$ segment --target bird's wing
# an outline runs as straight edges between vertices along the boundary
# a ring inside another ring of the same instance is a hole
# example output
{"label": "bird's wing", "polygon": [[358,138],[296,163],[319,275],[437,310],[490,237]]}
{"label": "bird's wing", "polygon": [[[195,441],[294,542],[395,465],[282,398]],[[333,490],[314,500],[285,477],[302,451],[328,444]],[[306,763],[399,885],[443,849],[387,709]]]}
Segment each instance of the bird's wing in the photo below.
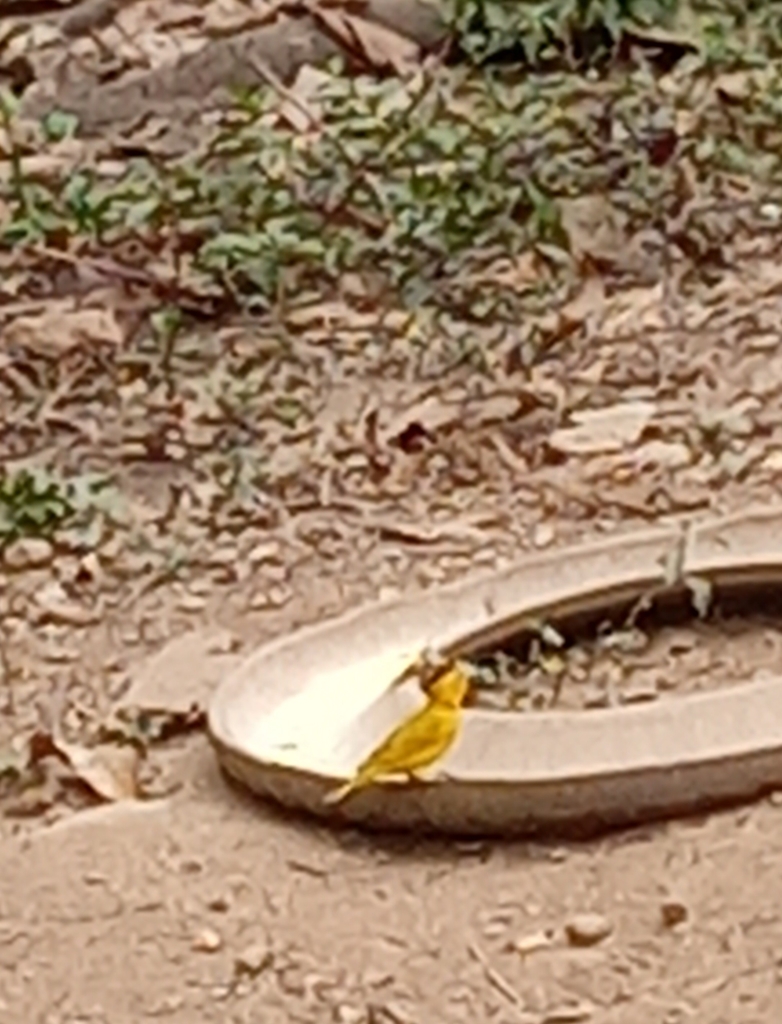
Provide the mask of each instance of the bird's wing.
{"label": "bird's wing", "polygon": [[453,709],[441,709],[428,706],[398,727],[366,760],[360,771],[371,767],[374,774],[390,774],[416,770],[432,763],[446,751],[455,737],[459,722],[458,712]]}

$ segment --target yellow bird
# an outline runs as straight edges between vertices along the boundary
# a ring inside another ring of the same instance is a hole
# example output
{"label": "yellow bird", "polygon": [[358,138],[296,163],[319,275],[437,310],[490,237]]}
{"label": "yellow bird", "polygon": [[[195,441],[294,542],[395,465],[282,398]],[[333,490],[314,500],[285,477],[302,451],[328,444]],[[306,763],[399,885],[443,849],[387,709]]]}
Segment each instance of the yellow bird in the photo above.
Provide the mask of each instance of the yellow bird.
{"label": "yellow bird", "polygon": [[457,737],[461,723],[461,708],[470,688],[470,680],[463,667],[454,664],[435,677],[426,687],[427,704],[391,732],[386,738],[359,766],[352,780],[327,794],[324,799],[327,804],[341,803],[347,796],[374,783],[382,777],[404,774],[413,779],[420,770],[428,767],[445,754]]}

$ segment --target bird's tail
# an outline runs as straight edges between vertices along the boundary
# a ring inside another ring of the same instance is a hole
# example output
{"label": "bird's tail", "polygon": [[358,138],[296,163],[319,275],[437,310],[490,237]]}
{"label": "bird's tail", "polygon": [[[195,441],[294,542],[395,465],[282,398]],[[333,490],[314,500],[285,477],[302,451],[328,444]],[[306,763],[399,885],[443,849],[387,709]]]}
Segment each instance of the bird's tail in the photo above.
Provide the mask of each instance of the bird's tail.
{"label": "bird's tail", "polygon": [[336,805],[341,803],[353,792],[361,787],[360,783],[354,779],[345,784],[335,788],[324,795],[323,802],[329,805]]}
{"label": "bird's tail", "polygon": [[332,790],[324,796],[324,802],[331,805],[335,805],[341,803],[351,794],[372,784],[378,774],[371,765],[363,765],[357,772],[354,777],[344,784]]}

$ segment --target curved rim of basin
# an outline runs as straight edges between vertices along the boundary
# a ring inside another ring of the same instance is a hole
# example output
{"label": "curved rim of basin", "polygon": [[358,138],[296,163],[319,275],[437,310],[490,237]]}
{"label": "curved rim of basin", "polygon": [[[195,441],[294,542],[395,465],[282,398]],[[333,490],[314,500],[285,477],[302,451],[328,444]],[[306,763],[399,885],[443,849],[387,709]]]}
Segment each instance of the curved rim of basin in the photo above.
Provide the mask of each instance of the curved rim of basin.
{"label": "curved rim of basin", "polygon": [[288,635],[255,651],[216,691],[207,714],[210,737],[225,771],[251,789],[282,804],[332,819],[380,828],[496,835],[603,828],[699,810],[748,799],[782,786],[782,676],[636,706],[584,711],[523,714],[466,708],[461,736],[427,783],[371,786],[336,807],[323,803],[325,793],[348,778],[359,761],[421,696],[414,684],[393,689],[391,683],[425,646],[464,656],[518,632],[525,622],[605,609],[650,593],[682,592],[694,577],[714,586],[735,588],[782,583],[782,505],[685,524],[664,525],[522,559],[509,567],[440,587],[413,598],[379,603]]}

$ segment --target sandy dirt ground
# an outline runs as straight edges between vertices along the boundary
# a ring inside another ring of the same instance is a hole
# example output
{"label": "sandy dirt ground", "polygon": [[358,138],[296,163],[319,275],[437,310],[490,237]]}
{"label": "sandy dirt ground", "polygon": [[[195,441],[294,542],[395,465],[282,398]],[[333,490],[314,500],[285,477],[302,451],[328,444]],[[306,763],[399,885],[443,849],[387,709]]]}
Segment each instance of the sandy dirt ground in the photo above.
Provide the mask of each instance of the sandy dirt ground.
{"label": "sandy dirt ground", "polygon": [[616,1024],[645,1021],[767,1022],[780,1010],[778,881],[782,844],[778,806],[761,805],[735,813],[629,833],[586,846],[421,842],[411,838],[381,839],[331,831],[280,817],[230,789],[217,773],[208,749],[199,741],[180,760],[184,789],[165,802],[93,809],[54,826],[4,840],[0,856],[0,993],[5,1021],[128,1022],[154,1017],[174,1021],[450,1022],[480,1020],[544,1022],[601,1021]]}

